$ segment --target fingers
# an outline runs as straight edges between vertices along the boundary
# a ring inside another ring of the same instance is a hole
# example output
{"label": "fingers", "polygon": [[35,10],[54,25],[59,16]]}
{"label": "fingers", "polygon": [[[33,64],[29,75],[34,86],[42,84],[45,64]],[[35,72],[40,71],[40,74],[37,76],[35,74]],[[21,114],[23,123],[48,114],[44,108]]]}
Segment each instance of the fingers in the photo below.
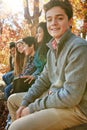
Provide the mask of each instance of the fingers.
{"label": "fingers", "polygon": [[34,77],[33,76],[29,76],[24,82],[28,82],[29,85],[34,79]]}
{"label": "fingers", "polygon": [[19,119],[21,116],[21,112],[23,112],[18,110],[16,113],[16,119]]}
{"label": "fingers", "polygon": [[25,107],[23,106],[22,106],[17,110],[16,115],[16,119],[19,119],[21,116],[22,112]]}
{"label": "fingers", "polygon": [[29,109],[27,106],[25,109],[24,108],[21,114],[21,118],[22,117],[30,114]]}
{"label": "fingers", "polygon": [[29,76],[28,78],[24,80],[24,83],[29,81],[30,80]]}
{"label": "fingers", "polygon": [[24,76],[20,78],[25,78],[24,83],[28,82],[29,85],[35,78],[33,77],[35,76],[33,76],[27,75],[29,76]]}
{"label": "fingers", "polygon": [[28,83],[29,85],[33,80],[33,78],[31,78]]}

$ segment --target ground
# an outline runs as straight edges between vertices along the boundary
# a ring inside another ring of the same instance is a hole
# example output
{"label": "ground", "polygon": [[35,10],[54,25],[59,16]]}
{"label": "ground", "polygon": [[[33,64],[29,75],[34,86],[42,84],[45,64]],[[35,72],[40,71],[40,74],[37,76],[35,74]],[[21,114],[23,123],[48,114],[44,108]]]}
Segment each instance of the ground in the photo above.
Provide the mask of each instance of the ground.
{"label": "ground", "polygon": [[6,101],[2,100],[0,100],[0,130],[5,130],[6,123],[8,112],[6,104]]}

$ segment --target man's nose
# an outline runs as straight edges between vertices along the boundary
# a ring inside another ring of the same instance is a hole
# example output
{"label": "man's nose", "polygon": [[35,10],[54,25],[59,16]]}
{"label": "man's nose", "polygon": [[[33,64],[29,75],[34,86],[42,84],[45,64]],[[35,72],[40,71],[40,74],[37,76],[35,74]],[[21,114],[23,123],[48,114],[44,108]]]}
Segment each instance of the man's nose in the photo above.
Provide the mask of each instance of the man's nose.
{"label": "man's nose", "polygon": [[57,19],[54,18],[52,21],[53,26],[54,25],[57,24]]}

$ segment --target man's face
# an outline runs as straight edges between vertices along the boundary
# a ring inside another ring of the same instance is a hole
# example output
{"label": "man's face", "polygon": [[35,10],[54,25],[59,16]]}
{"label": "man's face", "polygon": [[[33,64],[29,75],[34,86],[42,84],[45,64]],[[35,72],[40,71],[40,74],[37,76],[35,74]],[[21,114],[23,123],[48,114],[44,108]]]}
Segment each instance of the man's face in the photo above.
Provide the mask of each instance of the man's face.
{"label": "man's face", "polygon": [[69,21],[68,18],[68,17],[65,12],[62,8],[57,6],[58,7],[54,7],[47,11],[46,13],[47,27],[49,34],[57,40],[61,38],[61,37],[70,27],[72,23],[72,22],[71,18]]}
{"label": "man's face", "polygon": [[33,45],[29,47],[27,44],[24,44],[24,51],[26,56],[31,56],[34,51],[34,46]]}

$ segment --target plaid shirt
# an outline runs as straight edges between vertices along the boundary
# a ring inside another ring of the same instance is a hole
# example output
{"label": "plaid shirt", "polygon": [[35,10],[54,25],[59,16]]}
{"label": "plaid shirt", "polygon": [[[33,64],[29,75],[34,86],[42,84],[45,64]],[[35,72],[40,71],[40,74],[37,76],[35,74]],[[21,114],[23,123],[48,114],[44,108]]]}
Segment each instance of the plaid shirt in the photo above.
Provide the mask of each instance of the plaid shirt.
{"label": "plaid shirt", "polygon": [[29,57],[28,59],[25,67],[22,74],[20,74],[24,76],[25,75],[32,75],[35,71],[37,69],[34,63],[34,57]]}

